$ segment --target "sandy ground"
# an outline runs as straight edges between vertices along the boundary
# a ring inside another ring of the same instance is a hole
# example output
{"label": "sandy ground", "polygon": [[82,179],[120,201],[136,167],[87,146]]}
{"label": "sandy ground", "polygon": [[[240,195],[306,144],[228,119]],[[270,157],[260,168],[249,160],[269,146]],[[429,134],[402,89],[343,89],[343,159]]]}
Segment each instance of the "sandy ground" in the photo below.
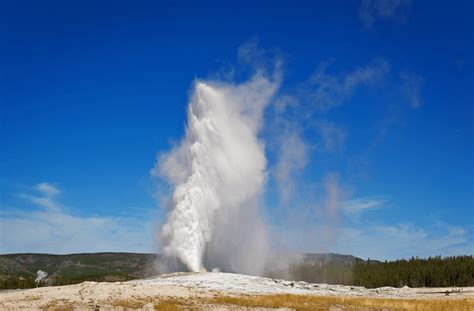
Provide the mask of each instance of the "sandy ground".
{"label": "sandy ground", "polygon": [[455,299],[474,298],[474,287],[463,288],[458,290],[451,288],[398,288],[386,287],[374,289],[367,289],[363,287],[306,283],[256,277],[236,274],[204,272],[205,273],[180,273],[160,276],[155,278],[125,282],[108,283],[104,282],[86,282],[75,285],[37,288],[26,290],[16,290],[0,292],[0,309],[5,310],[23,309],[27,310],[55,308],[66,306],[76,309],[120,309],[120,302],[128,301],[128,307],[134,307],[133,301],[140,301],[136,306],[142,309],[152,309],[156,302],[169,299],[194,299],[210,298],[218,296],[285,294],[328,296],[417,299]]}

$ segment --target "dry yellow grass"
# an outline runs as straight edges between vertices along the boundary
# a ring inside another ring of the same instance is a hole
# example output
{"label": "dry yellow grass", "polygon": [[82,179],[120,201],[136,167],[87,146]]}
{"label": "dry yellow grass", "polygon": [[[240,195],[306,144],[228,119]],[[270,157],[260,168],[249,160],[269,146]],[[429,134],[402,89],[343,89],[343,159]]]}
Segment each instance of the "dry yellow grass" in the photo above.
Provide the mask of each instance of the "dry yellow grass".
{"label": "dry yellow grass", "polygon": [[463,311],[474,310],[474,299],[396,299],[378,298],[356,297],[333,297],[293,295],[265,295],[263,296],[218,297],[216,297],[207,301],[208,304],[212,304],[230,306],[230,305],[248,308],[283,308],[281,307],[298,310],[328,310],[334,307],[339,307],[345,310],[448,310],[456,310]]}
{"label": "dry yellow grass", "polygon": [[139,309],[143,307],[145,303],[153,303],[155,310],[171,311],[184,310],[207,310],[215,308],[243,309],[264,308],[285,308],[304,311],[311,310],[329,310],[333,308],[339,308],[343,310],[408,310],[406,311],[419,310],[456,310],[463,311],[474,310],[474,299],[470,298],[454,299],[399,299],[356,297],[337,297],[294,295],[287,294],[283,295],[270,295],[252,296],[248,295],[240,296],[216,296],[212,298],[199,298],[197,297],[185,299],[174,298],[164,299],[152,299],[145,301],[139,301],[121,300],[112,302],[112,306],[126,309]]}
{"label": "dry yellow grass", "polygon": [[123,299],[125,300],[116,300],[111,303],[112,306],[115,307],[126,309],[139,309],[143,307],[143,306],[147,303],[141,300],[127,300]]}
{"label": "dry yellow grass", "polygon": [[[179,302],[173,300],[169,300],[167,301],[163,301],[158,303],[154,305],[154,309],[156,310],[163,311],[178,311],[183,309],[184,307],[184,306],[179,304]],[[189,308],[189,307],[190,306],[186,307]]]}
{"label": "dry yellow grass", "polygon": [[154,304],[154,310],[166,311],[189,310],[201,310],[202,303],[207,300],[197,297],[191,298],[171,298],[160,300]]}
{"label": "dry yellow grass", "polygon": [[155,299],[149,298],[145,299],[131,300],[118,300],[112,301],[109,305],[115,308],[126,310],[136,310],[141,309],[147,304],[152,303],[155,310],[166,311],[176,311],[184,309],[182,308],[191,309],[195,309],[194,305],[199,303],[198,299],[193,300],[180,298],[182,299],[175,298],[163,299],[157,298]]}
{"label": "dry yellow grass", "polygon": [[38,296],[27,296],[26,298],[32,301],[40,300],[42,298]]}
{"label": "dry yellow grass", "polygon": [[63,299],[56,299],[58,300],[53,300],[51,301],[47,304],[42,307],[43,310],[52,311],[70,311],[74,310],[74,306],[73,305],[69,300]]}

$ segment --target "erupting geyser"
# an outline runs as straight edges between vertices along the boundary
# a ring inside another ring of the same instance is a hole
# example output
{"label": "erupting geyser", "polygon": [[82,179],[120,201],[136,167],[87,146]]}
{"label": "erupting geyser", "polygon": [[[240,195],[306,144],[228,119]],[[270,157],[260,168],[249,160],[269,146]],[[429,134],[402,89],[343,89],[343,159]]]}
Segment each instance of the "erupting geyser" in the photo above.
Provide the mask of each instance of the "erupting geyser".
{"label": "erupting geyser", "polygon": [[[265,183],[266,160],[263,143],[258,139],[258,133],[262,125],[263,112],[278,85],[259,73],[250,80],[239,85],[196,81],[189,105],[185,136],[177,147],[159,157],[158,168],[160,173],[174,189],[172,200],[173,205],[161,230],[161,246],[167,256],[178,258],[191,271],[197,272],[210,265],[215,265],[225,269],[248,270],[249,262],[239,262],[239,258],[251,257],[253,252],[266,248],[265,230],[262,228],[263,222],[258,219],[258,199]],[[207,266],[206,257],[210,261]]]}

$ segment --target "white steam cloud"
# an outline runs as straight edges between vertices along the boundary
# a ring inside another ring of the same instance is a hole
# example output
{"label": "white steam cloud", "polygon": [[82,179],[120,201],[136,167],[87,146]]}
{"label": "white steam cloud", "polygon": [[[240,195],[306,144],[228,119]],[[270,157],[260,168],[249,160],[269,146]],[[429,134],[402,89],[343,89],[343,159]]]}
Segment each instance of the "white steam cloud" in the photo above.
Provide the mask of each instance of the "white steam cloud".
{"label": "white steam cloud", "polygon": [[263,111],[278,88],[278,83],[257,72],[249,81],[241,84],[196,81],[188,108],[187,124],[185,136],[179,144],[167,153],[159,156],[155,173],[159,173],[173,188],[172,207],[160,232],[161,246],[164,252],[168,257],[177,259],[191,271],[216,268],[226,271],[237,271],[243,273],[259,274],[263,268],[266,251],[268,247],[264,223],[259,214],[259,198],[266,181],[266,169],[267,163],[263,142],[257,138],[263,122]]}
{"label": "white steam cloud", "polygon": [[44,271],[40,270],[37,271],[37,276],[35,280],[36,283],[39,283],[40,282],[48,276],[48,273]]}

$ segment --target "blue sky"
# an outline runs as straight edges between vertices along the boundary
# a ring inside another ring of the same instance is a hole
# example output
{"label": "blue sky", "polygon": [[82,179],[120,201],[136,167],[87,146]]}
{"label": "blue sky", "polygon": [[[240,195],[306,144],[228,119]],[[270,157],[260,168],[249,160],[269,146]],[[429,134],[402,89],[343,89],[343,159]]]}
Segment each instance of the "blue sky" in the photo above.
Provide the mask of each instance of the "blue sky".
{"label": "blue sky", "polygon": [[[264,198],[268,220],[283,247],[291,245],[302,251],[333,251],[380,259],[412,256],[473,254],[474,169],[473,164],[473,4],[469,1],[442,2],[434,1],[358,1],[251,3],[230,4],[205,2],[178,4],[151,2],[17,1],[3,4],[0,13],[1,56],[0,87],[0,252],[153,251],[157,249],[154,239],[155,229],[164,216],[156,192],[156,180],[150,177],[157,153],[165,151],[183,135],[189,94],[194,78],[246,80],[250,68],[238,58],[238,51],[247,45],[263,52],[263,63],[276,56],[284,61],[282,85],[273,105],[267,112],[261,140],[269,140],[275,120],[290,121],[288,140],[267,144],[269,178]],[[292,172],[279,179],[283,158]],[[281,152],[289,141],[295,144],[290,153]],[[329,212],[334,204],[336,213]]]}

